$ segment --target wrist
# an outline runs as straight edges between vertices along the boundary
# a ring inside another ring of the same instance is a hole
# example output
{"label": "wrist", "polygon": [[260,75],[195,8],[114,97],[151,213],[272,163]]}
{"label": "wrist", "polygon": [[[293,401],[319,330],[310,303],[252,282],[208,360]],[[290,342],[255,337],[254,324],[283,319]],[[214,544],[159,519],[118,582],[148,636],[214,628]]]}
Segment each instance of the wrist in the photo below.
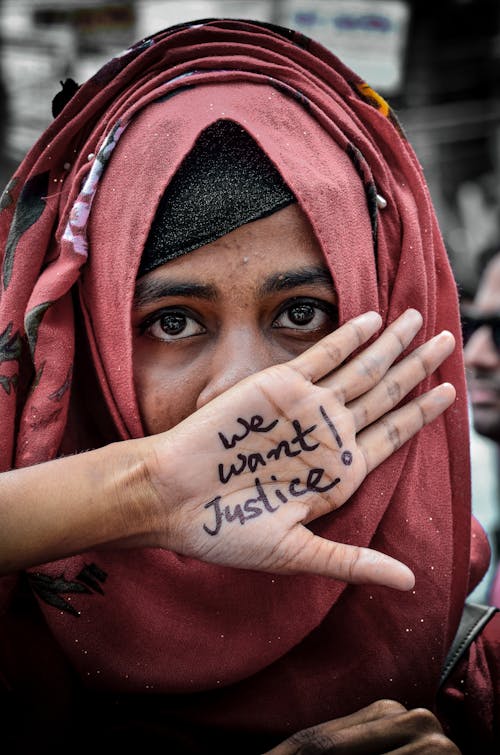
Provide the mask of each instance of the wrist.
{"label": "wrist", "polygon": [[[177,436],[175,428],[168,431],[141,439],[141,469],[136,472],[136,480],[141,495],[131,504],[136,506],[139,500],[141,510],[135,512],[132,516],[136,529],[143,527],[145,539],[144,544],[153,547],[159,547],[175,550],[181,545],[177,535],[182,536],[184,526],[177,520],[188,495],[185,484],[186,472],[185,456],[178,450],[182,439]],[[181,455],[182,461],[178,462]]]}
{"label": "wrist", "polygon": [[114,443],[107,447],[110,456],[112,493],[110,497],[113,503],[108,509],[109,518],[105,527],[107,536],[103,545],[111,547],[154,547],[159,545],[157,534],[161,525],[162,511],[159,494],[153,481],[156,458],[154,447],[149,437],[122,442]]}
{"label": "wrist", "polygon": [[147,457],[149,447],[148,438],[116,443],[94,450],[1,474],[0,495],[0,574],[5,573],[56,560],[97,548],[150,546],[157,544],[153,536],[159,508],[158,499],[149,481]]}

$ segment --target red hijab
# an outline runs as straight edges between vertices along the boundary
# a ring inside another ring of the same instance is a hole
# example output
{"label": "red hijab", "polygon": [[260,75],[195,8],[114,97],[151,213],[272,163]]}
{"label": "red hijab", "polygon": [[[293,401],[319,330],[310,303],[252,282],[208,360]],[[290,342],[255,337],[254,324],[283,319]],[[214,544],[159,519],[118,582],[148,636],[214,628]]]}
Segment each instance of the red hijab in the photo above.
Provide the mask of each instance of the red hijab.
{"label": "red hijab", "polygon": [[[173,174],[204,128],[218,119],[231,119],[245,128],[272,160],[302,206],[318,239],[338,291],[341,322],[369,309],[378,310],[387,324],[408,307],[420,309],[425,320],[416,345],[446,327],[460,340],[456,289],[420,165],[387,104],[329,52],[298,33],[261,24],[225,20],[179,26],[147,39],[113,60],[80,88],[28,155],[3,194],[0,225],[4,249],[0,328],[0,457],[3,470],[55,458],[70,442],[76,421],[69,409],[75,357],[74,302],[78,299],[97,380],[118,440],[140,436],[143,432],[133,387],[130,312],[137,267],[158,202]],[[349,585],[316,577],[281,577],[214,566],[157,549],[87,553],[30,570],[30,581],[52,633],[86,685],[100,690],[160,693],[206,692],[203,705],[190,706],[190,695],[183,697],[189,719],[285,733],[359,708],[387,696],[409,705],[433,706],[442,662],[456,629],[470,581],[482,573],[486,550],[482,533],[477,529],[472,559],[466,399],[461,352],[459,348],[416,393],[442,381],[452,381],[459,395],[454,406],[373,472],[345,507],[313,524],[323,537],[375,548],[406,562],[416,574],[416,589],[404,594],[385,588]],[[387,200],[385,209],[377,208],[376,194]]]}

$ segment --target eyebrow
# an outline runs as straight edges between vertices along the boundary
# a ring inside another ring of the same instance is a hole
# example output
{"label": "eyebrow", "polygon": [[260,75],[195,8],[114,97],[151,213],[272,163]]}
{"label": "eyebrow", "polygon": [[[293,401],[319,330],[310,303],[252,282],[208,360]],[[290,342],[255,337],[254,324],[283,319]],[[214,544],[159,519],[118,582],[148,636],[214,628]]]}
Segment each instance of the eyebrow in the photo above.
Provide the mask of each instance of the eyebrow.
{"label": "eyebrow", "polygon": [[160,299],[168,297],[190,297],[203,299],[213,301],[217,298],[217,292],[215,287],[211,285],[185,281],[151,280],[139,280],[136,284],[133,303],[133,307],[140,308],[149,305]]}
{"label": "eyebrow", "polygon": [[[197,298],[212,301],[217,299],[217,288],[210,284],[204,284],[188,281],[172,281],[159,279],[161,280],[139,280],[136,284],[133,303],[134,308],[141,308],[149,305],[160,299],[168,297],[176,297]],[[326,286],[333,290],[333,283],[329,270],[322,266],[312,266],[277,273],[270,276],[259,289],[259,294],[262,296],[307,285],[318,286]]]}
{"label": "eyebrow", "polygon": [[260,288],[260,294],[265,295],[295,288],[306,285],[319,286],[326,286],[331,289],[334,289],[333,281],[330,272],[326,267],[320,266],[302,267],[296,270],[277,273],[269,277]]}

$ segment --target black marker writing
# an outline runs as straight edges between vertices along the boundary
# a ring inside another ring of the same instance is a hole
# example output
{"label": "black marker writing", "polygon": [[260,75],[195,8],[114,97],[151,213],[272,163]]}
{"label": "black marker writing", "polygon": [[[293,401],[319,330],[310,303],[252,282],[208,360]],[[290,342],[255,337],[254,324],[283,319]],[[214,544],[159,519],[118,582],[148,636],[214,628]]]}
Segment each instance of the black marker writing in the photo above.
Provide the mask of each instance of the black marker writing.
{"label": "black marker writing", "polygon": [[[281,503],[286,503],[289,501],[288,500],[283,493],[279,489],[275,489],[274,492],[275,495]],[[275,475],[271,475],[271,479],[274,481],[278,481]]]}
{"label": "black marker writing", "polygon": [[343,444],[342,440],[334,424],[329,417],[326,411],[322,405],[320,405],[319,408],[321,414],[325,422],[331,431],[336,441],[339,448],[342,448]]}
{"label": "black marker writing", "polygon": [[[303,451],[312,451],[319,447],[319,443],[317,442],[311,445],[307,443],[306,436],[315,430],[317,426],[313,425],[305,429],[302,428],[299,420],[293,419],[292,424],[296,434],[289,442],[285,440],[280,441],[276,447],[270,450],[266,456],[269,459],[279,459],[282,450],[286,456],[291,457],[298,455]],[[297,444],[298,448],[294,451],[290,451],[290,444]]]}
{"label": "black marker writing", "polygon": [[[269,477],[275,486],[268,485],[266,491],[258,476],[254,478],[255,493],[249,498],[236,504],[222,506],[222,496],[218,495],[203,506],[212,512],[213,521],[203,525],[204,531],[211,536],[217,536],[225,523],[230,524],[237,522],[242,525],[266,512],[273,513],[292,499],[312,493],[323,494],[329,491],[341,482],[341,477],[336,477],[328,482],[323,481],[325,470],[319,467],[313,467],[308,469],[305,481],[298,477],[293,478],[289,482],[281,484],[274,474]],[[237,453],[235,458],[228,464],[218,463],[218,474],[220,482],[225,486],[233,478],[247,471],[253,474],[270,463],[278,461],[283,457],[291,458],[316,450],[321,444],[309,437],[319,426],[315,424],[303,428],[299,419],[293,419],[290,423],[293,433],[289,438],[282,438],[266,452]],[[229,440],[222,432],[217,433],[225,449],[232,449],[252,433],[268,433],[278,424],[278,418],[264,426],[263,416],[253,415],[249,421],[241,417],[236,420],[243,428],[241,434],[234,433]],[[323,406],[319,405],[319,411],[322,419],[332,434],[339,449],[344,448],[342,439],[336,427]],[[339,460],[346,466],[352,465],[353,457],[351,451],[343,449]]]}
{"label": "black marker writing", "polygon": [[[277,460],[283,455],[291,458],[297,456],[303,452],[310,452],[318,448],[319,443],[308,443],[307,436],[315,430],[317,426],[315,425],[303,429],[299,420],[294,419],[291,424],[295,432],[294,436],[288,440],[280,440],[277,445],[269,450],[264,456],[259,453],[252,453],[247,455],[243,453],[238,453],[236,457],[238,461],[229,464],[227,468],[220,462],[218,466],[218,471],[219,479],[222,484],[227,484],[232,477],[240,475],[247,469],[253,473],[260,467],[266,467],[269,460]],[[264,430],[259,430],[259,432],[264,432]]]}
{"label": "black marker writing", "polygon": [[[215,528],[211,529],[204,525],[203,528],[208,534],[213,536],[219,533],[224,519],[228,522],[238,519],[241,524],[260,515],[264,509],[272,513],[278,509],[272,506],[258,478],[255,478],[255,487],[258,494],[255,498],[249,498],[242,504],[236,504],[232,510],[230,506],[225,506],[223,511],[220,506],[221,496],[218,496],[204,505],[204,508],[208,508],[213,507],[215,516]],[[263,509],[259,507],[259,503],[263,504]]]}
{"label": "black marker writing", "polygon": [[223,446],[227,449],[234,448],[239,441],[243,440],[252,432],[264,433],[268,432],[274,428],[278,422],[278,418],[266,426],[263,426],[263,417],[259,415],[255,415],[251,417],[250,422],[240,417],[235,420],[243,427],[243,431],[242,435],[234,434],[229,441],[221,431],[218,434]]}
{"label": "black marker writing", "polygon": [[[319,408],[321,414],[325,422],[329,428],[333,435],[339,448],[343,448],[343,442],[334,424],[328,415],[326,411],[322,405],[320,405]],[[344,465],[348,466],[352,463],[353,457],[352,453],[348,450],[344,450],[341,455],[341,460]]]}
{"label": "black marker writing", "polygon": [[[242,526],[247,521],[258,517],[266,510],[271,513],[275,512],[279,507],[273,505],[270,499],[270,495],[274,495],[281,504],[286,504],[289,500],[278,487],[268,494],[264,489],[259,478],[255,478],[255,485],[256,495],[231,507],[227,505],[221,508],[221,495],[216,497],[204,505],[204,509],[212,509],[214,520],[211,527],[203,525],[204,531],[211,536],[216,536],[220,531],[224,522],[231,523],[237,520]],[[320,468],[313,468],[308,471],[306,481],[302,482],[300,478],[295,478],[287,485],[287,491],[290,497],[300,497],[309,493],[326,493],[341,482],[338,477],[327,483],[321,484],[325,470]],[[273,474],[272,479],[277,482],[276,478]]]}

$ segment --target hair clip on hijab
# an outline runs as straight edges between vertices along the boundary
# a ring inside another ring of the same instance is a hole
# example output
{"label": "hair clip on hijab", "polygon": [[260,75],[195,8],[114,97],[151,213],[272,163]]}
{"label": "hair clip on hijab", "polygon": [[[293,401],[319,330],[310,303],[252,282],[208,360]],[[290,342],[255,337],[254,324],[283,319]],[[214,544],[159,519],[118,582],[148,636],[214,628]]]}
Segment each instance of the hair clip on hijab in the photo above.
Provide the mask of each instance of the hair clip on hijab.
{"label": "hair clip on hijab", "polygon": [[376,203],[378,208],[381,209],[385,209],[387,206],[387,201],[384,197],[377,193],[376,198]]}

